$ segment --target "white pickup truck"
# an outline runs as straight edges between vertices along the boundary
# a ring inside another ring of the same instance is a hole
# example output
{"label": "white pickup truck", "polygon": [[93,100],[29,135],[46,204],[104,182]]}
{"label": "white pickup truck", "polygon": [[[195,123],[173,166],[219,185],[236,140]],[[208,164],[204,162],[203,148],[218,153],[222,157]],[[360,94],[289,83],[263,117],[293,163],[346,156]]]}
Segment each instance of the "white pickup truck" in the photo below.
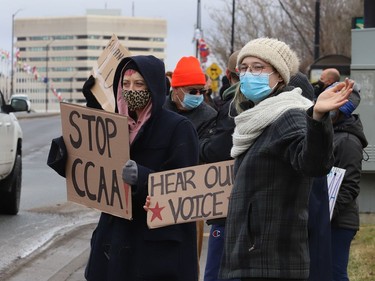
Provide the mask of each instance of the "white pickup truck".
{"label": "white pickup truck", "polygon": [[6,104],[3,94],[0,90],[0,213],[5,214],[14,215],[18,214],[20,202],[22,175],[22,131],[20,126],[16,117],[12,112],[23,111],[28,111],[28,105],[25,100],[16,98],[12,100],[11,104]]}

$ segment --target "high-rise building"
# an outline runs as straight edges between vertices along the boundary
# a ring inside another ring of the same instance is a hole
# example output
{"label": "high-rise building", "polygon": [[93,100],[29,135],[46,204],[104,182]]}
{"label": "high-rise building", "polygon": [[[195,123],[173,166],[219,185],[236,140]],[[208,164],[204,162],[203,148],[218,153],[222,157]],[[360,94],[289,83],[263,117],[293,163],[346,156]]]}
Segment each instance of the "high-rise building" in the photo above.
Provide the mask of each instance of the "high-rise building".
{"label": "high-rise building", "polygon": [[[59,111],[59,99],[76,103],[84,102],[81,90],[84,83],[89,76],[92,69],[96,64],[98,58],[114,33],[117,36],[122,45],[128,49],[132,55],[153,55],[164,61],[166,57],[166,46],[167,24],[165,19],[130,17],[121,16],[121,10],[88,10],[85,16],[50,17],[36,18],[16,18],[14,25],[14,34],[16,38],[15,46],[19,51],[19,56],[14,75],[14,94],[23,93],[28,94],[35,111]],[[32,86],[30,80],[34,81]]]}

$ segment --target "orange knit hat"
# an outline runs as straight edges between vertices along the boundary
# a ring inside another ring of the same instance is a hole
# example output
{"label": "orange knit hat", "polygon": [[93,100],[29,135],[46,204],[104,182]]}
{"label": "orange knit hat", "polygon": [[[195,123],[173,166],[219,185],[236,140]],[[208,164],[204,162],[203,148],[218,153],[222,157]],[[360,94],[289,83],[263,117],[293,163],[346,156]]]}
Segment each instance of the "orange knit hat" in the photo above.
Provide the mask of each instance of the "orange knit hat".
{"label": "orange knit hat", "polygon": [[171,87],[179,87],[191,85],[205,85],[206,81],[205,76],[202,70],[198,59],[192,56],[187,57],[182,57],[177,64],[172,76]]}

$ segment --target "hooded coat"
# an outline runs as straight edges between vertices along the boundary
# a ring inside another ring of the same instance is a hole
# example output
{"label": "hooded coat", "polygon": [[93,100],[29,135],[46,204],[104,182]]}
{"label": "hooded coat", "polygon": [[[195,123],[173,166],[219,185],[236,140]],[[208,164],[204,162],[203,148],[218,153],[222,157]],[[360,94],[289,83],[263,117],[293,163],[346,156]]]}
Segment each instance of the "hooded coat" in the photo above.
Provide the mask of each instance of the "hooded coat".
{"label": "hooded coat", "polygon": [[180,168],[198,164],[198,139],[197,134],[191,122],[184,117],[173,112],[163,109],[166,88],[164,64],[158,59],[153,56],[136,56],[122,59],[116,70],[113,85],[115,96],[121,94],[122,76],[125,65],[130,61],[135,64],[144,79],[151,94],[152,109],[150,118],[146,121],[138,132],[130,147],[130,158],[137,163],[138,171],[138,183],[132,186],[132,208],[133,220],[128,220],[102,213],[98,224],[92,235],[91,244],[91,252],[84,276],[90,281],[111,281],[162,280],[193,281],[198,279],[197,272],[197,248],[195,223],[187,223],[152,229],[148,228],[146,222],[146,213],[143,208],[148,191],[147,181],[149,173]]}
{"label": "hooded coat", "polygon": [[335,162],[333,166],[346,169],[345,175],[338,194],[335,205],[331,223],[333,227],[338,227],[347,229],[358,230],[360,225],[359,218],[359,212],[357,200],[360,190],[360,186],[359,186],[361,174],[363,154],[363,150],[368,144],[363,131],[363,127],[360,119],[358,115],[354,114],[335,124],[334,125],[334,150]]}

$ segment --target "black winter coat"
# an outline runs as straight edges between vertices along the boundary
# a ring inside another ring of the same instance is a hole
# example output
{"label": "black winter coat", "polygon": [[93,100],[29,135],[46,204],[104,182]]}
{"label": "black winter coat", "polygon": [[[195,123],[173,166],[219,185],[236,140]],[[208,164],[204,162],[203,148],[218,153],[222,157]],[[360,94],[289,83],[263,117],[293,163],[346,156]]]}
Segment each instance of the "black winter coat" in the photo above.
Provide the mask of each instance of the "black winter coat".
{"label": "black winter coat", "polygon": [[[235,84],[226,90],[223,96],[223,103],[221,107],[218,112],[216,119],[211,130],[211,134],[200,140],[199,147],[200,158],[202,162],[210,163],[228,160],[232,159],[230,155],[230,151],[233,145],[232,140],[232,135],[235,127],[234,118],[236,114],[233,105],[231,108],[232,101],[237,84]],[[230,110],[231,109],[230,113],[231,117],[228,115]]]}
{"label": "black winter coat", "polygon": [[113,87],[116,96],[118,84],[122,82],[122,71],[126,63],[132,60],[138,68],[152,94],[152,111],[151,116],[138,133],[130,148],[130,158],[138,164],[138,184],[132,187],[133,220],[127,220],[103,213],[92,237],[90,258],[86,269],[85,276],[89,281],[114,281],[161,280],[194,281],[198,279],[197,272],[198,263],[197,258],[196,227],[194,222],[153,229],[149,229],[146,224],[146,213],[143,208],[148,191],[147,181],[149,173],[191,166],[198,164],[198,139],[197,134],[191,122],[182,116],[162,108],[165,100],[166,85],[164,65],[160,60],[152,56],[137,56],[123,59],[116,70]]}
{"label": "black winter coat", "polygon": [[334,125],[334,150],[335,162],[333,166],[346,169],[346,171],[337,197],[331,224],[335,227],[358,230],[360,225],[359,218],[359,211],[357,201],[360,190],[360,186],[359,186],[361,174],[363,154],[363,150],[367,145],[367,141],[363,131],[363,127],[361,122],[359,116],[354,114],[350,117]]}
{"label": "black winter coat", "polygon": [[[230,151],[233,145],[232,140],[232,135],[235,127],[234,118],[236,114],[234,107],[232,104],[232,100],[234,96],[238,83],[236,83],[225,90],[222,96],[223,100],[221,106],[218,110],[217,116],[215,120],[211,125],[212,127],[207,131],[211,132],[199,141],[199,153],[201,161],[207,163],[213,163],[232,159],[230,155]],[[225,224],[225,218],[221,218],[217,219],[209,220],[207,222],[208,225],[214,224],[224,226]]]}

